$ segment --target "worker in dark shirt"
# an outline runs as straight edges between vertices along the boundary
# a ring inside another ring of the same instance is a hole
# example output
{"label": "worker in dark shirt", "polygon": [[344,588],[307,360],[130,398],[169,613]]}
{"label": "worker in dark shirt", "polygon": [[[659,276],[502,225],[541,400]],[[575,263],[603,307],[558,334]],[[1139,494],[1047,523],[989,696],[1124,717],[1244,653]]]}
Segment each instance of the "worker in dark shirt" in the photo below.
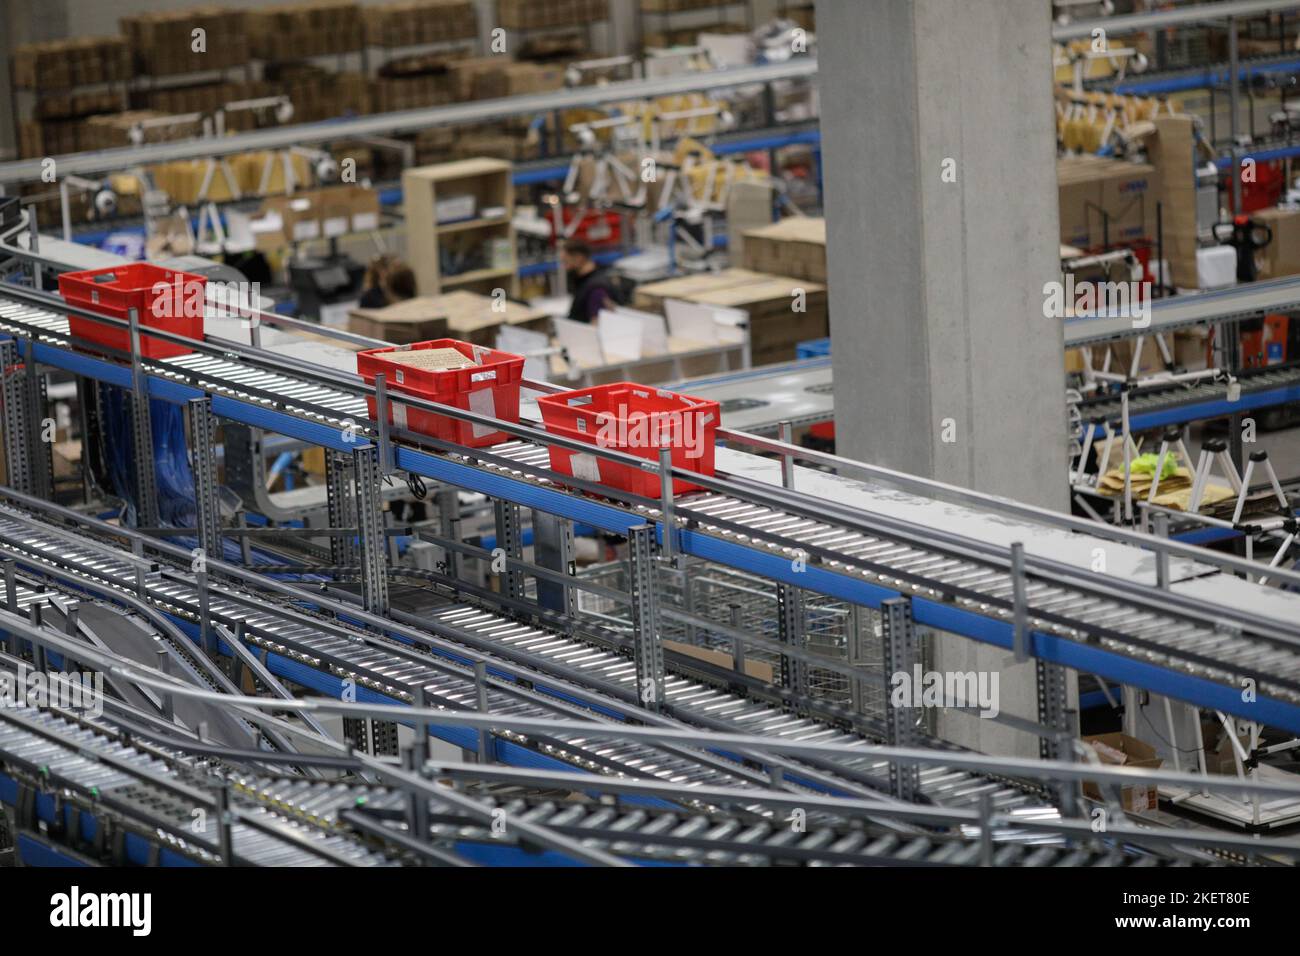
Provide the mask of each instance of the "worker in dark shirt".
{"label": "worker in dark shirt", "polygon": [[363,281],[363,290],[359,304],[361,308],[379,309],[414,297],[416,293],[416,281],[413,271],[404,263],[390,256],[376,256],[370,263]]}
{"label": "worker in dark shirt", "polygon": [[612,308],[616,303],[610,279],[604,270],[594,262],[590,246],[579,240],[567,240],[562,249],[562,263],[566,272],[569,288],[573,297],[568,317],[573,320],[588,323],[594,321],[602,308]]}

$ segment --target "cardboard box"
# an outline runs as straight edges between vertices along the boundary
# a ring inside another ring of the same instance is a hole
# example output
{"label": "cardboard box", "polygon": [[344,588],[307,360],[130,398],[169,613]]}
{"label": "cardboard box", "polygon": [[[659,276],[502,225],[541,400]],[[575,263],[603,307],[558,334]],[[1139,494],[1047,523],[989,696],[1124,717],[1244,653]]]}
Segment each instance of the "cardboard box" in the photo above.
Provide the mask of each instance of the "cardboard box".
{"label": "cardboard box", "polygon": [[494,306],[496,302],[492,297],[466,291],[456,291],[431,298],[448,314],[448,335],[453,338],[494,348],[499,327],[504,324],[514,325],[533,331],[550,332],[550,319],[546,314],[522,304],[508,300],[503,303],[504,308],[499,311]]}
{"label": "cardboard box", "polygon": [[826,252],[826,226],[824,218],[796,216],[758,229],[748,230],[743,234],[742,266],[760,272],[775,273],[821,283],[827,281]]}
{"label": "cardboard box", "polygon": [[[1109,733],[1084,737],[1083,741],[1094,748],[1102,765],[1129,767],[1143,769],[1158,769],[1163,763],[1153,746],[1122,733]],[[1155,785],[1132,785],[1121,788],[1121,804],[1125,810],[1138,811],[1157,809],[1158,803],[1158,793]],[[1099,800],[1103,799],[1100,788],[1096,782],[1084,782],[1083,789],[1085,796]]]}
{"label": "cardboard box", "polygon": [[405,0],[400,2],[366,6],[363,11],[366,41],[369,46],[392,47],[413,46],[476,38],[478,34],[477,16],[473,0]]}
{"label": "cardboard box", "polygon": [[497,0],[497,21],[500,26],[509,29],[540,29],[590,23],[609,19],[608,0]]}
{"label": "cardboard box", "polygon": [[[1136,339],[1123,339],[1108,344],[1112,357],[1110,367],[1110,371],[1127,375],[1132,370],[1133,350]],[[1164,360],[1153,337],[1144,337],[1137,370],[1139,376],[1155,373],[1164,369]],[[1104,353],[1101,347],[1094,346],[1093,351],[1095,367],[1100,368],[1104,360]]]}
{"label": "cardboard box", "polygon": [[352,0],[314,0],[247,12],[246,25],[254,55],[265,60],[278,60],[284,56],[283,44],[286,37],[292,37],[292,51],[295,57],[321,56],[360,50],[364,33],[360,5]]}
{"label": "cardboard box", "polygon": [[668,298],[688,299],[697,294],[757,281],[763,278],[763,274],[744,268],[730,268],[716,272],[707,272],[639,285],[634,292],[633,306],[640,310],[663,313],[663,301]]}
{"label": "cardboard box", "polygon": [[1207,367],[1209,332],[1208,328],[1192,328],[1194,329],[1176,330],[1173,334],[1173,349],[1175,364],[1189,371],[1203,370]]}
{"label": "cardboard box", "polygon": [[132,76],[130,50],[124,37],[85,37],[23,44],[14,48],[12,64],[14,86],[19,89],[46,91],[93,83],[120,82]]}
{"label": "cardboard box", "polygon": [[562,66],[514,62],[502,64],[497,70],[476,72],[474,76],[474,99],[492,99],[559,90],[565,86],[565,72]]}
{"label": "cardboard box", "polygon": [[1252,213],[1252,217],[1272,230],[1272,242],[1255,253],[1260,278],[1265,279],[1300,274],[1300,210],[1269,208]]}
{"label": "cardboard box", "polygon": [[[1221,721],[1211,718],[1204,718],[1201,723],[1202,737],[1205,749],[1205,761],[1207,772],[1235,776],[1237,772],[1237,755],[1231,739]],[[1251,747],[1249,735],[1238,733],[1237,738],[1242,750],[1249,754]]]}
{"label": "cardboard box", "polygon": [[1121,245],[1153,236],[1156,224],[1154,211],[1155,167],[1089,156],[1060,158],[1057,165],[1061,242],[1089,250],[1098,248],[1108,241],[1110,245]]}
{"label": "cardboard box", "polygon": [[[744,269],[727,269],[717,273],[709,273],[667,280],[638,287],[634,297],[634,307],[662,313],[664,300],[670,298],[747,312],[748,317],[751,363],[757,365],[795,360],[797,343],[829,335],[826,289],[822,284],[783,275],[772,275]],[[796,293],[803,292],[803,311],[795,311]]]}
{"label": "cardboard box", "polygon": [[[154,76],[218,70],[246,65],[251,57],[245,25],[244,11],[209,6],[164,12],[148,13],[122,18],[120,26],[130,45],[137,72]],[[205,50],[193,50],[193,32],[196,28],[204,31]]]}
{"label": "cardboard box", "polygon": [[448,66],[453,91],[457,101],[467,101],[475,98],[477,91],[477,79],[480,75],[489,74],[499,70],[512,61],[508,54],[461,58],[452,62]]}
{"label": "cardboard box", "polygon": [[348,315],[348,331],[395,344],[404,344],[448,337],[448,316],[446,310],[435,298],[419,297],[378,309],[352,309]]}
{"label": "cardboard box", "polygon": [[494,298],[465,291],[458,291],[437,296],[422,296],[380,309],[354,309],[349,314],[349,331],[398,344],[448,337],[488,347],[495,347],[497,332],[502,324],[516,325],[526,329],[547,332],[551,321],[546,314],[516,302],[506,301],[501,312],[494,308]]}
{"label": "cardboard box", "polygon": [[1197,260],[1198,239],[1196,165],[1196,140],[1192,116],[1161,116],[1154,119],[1155,134],[1146,139],[1148,158],[1156,170],[1157,189],[1155,197],[1161,204],[1161,238],[1164,260],[1168,263],[1170,279],[1177,288],[1194,289],[1199,287],[1199,272]]}
{"label": "cardboard box", "polygon": [[717,4],[716,0],[640,0],[640,9],[645,12],[663,13],[712,8],[716,8]]}

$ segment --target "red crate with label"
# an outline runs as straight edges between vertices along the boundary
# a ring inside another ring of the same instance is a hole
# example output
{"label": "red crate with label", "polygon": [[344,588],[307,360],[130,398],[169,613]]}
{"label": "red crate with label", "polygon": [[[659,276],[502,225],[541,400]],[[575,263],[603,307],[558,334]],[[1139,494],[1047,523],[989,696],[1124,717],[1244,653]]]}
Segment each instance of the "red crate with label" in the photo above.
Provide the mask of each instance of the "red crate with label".
{"label": "red crate with label", "polygon": [[[519,420],[520,386],[525,358],[521,356],[453,339],[440,339],[367,350],[357,353],[357,373],[373,386],[376,375],[383,373],[389,392],[410,395],[513,423]],[[397,427],[468,447],[483,447],[510,440],[508,433],[481,425],[392,403],[388,420]],[[472,364],[458,368],[425,368],[395,359],[398,354],[436,349],[453,349]],[[376,400],[368,396],[367,401],[371,419],[377,416]]]}

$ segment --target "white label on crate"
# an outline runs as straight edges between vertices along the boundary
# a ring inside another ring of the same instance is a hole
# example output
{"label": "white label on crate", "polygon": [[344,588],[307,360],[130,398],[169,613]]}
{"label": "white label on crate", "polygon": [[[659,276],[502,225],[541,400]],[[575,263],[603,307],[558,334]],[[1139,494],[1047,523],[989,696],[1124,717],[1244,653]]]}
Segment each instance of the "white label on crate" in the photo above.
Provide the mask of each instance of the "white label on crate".
{"label": "white label on crate", "polygon": [[320,226],[319,222],[314,220],[295,223],[293,229],[293,238],[296,240],[306,240],[318,238],[320,234]]}
{"label": "white label on crate", "polygon": [[363,214],[354,214],[352,218],[353,228],[354,231],[369,231],[379,229],[379,217],[378,213],[365,213]]}
{"label": "white label on crate", "polygon": [[393,424],[398,428],[403,429],[407,429],[407,411],[405,405],[401,404],[391,403]]}
{"label": "white label on crate", "polygon": [[488,371],[473,373],[471,376],[471,381],[474,382],[495,380],[497,376],[497,371],[494,369]]}
{"label": "white label on crate", "polygon": [[332,237],[344,235],[349,231],[349,219],[346,215],[339,217],[332,217],[324,219],[324,235],[327,237]]}
{"label": "white label on crate", "polygon": [[599,463],[597,458],[591,454],[578,452],[572,455],[570,459],[570,465],[573,476],[579,478],[595,482],[600,482]]}
{"label": "white label on crate", "polygon": [[[494,395],[491,387],[470,392],[469,399],[470,411],[496,418]],[[476,423],[472,423],[472,433],[475,438],[479,438],[497,431],[497,429]]]}
{"label": "white label on crate", "polygon": [[396,383],[400,384],[404,384],[404,371],[399,369],[395,371],[395,379]]}

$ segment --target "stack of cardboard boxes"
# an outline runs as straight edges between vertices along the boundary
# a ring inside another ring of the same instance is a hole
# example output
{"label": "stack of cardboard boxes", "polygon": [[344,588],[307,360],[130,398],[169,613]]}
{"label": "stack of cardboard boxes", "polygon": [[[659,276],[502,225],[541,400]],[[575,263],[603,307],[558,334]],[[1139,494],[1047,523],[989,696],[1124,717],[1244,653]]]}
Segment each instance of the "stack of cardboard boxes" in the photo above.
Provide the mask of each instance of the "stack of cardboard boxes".
{"label": "stack of cardboard boxes", "polygon": [[563,88],[565,80],[565,70],[560,66],[523,62],[502,62],[498,59],[495,69],[486,70],[480,69],[474,71],[473,84],[474,99],[493,99],[552,91]]}
{"label": "stack of cardboard boxes", "polygon": [[691,10],[714,8],[718,6],[717,0],[640,0],[640,8],[643,12],[660,13],[681,12]]}
{"label": "stack of cardboard boxes", "polygon": [[15,89],[34,91],[37,97],[32,116],[17,123],[19,155],[25,158],[73,152],[94,147],[85,144],[83,121],[86,116],[122,110],[127,106],[123,89],[72,90],[76,86],[88,84],[120,83],[131,77],[130,54],[125,39],[118,37],[94,37],[27,44],[16,47],[12,57],[12,76]]}
{"label": "stack of cardboard boxes", "polygon": [[725,309],[741,310],[747,314],[751,363],[759,366],[796,359],[796,346],[799,342],[825,337],[829,331],[825,285],[788,276],[762,273],[742,268],[733,268],[714,273],[707,273],[643,285],[636,290],[633,306],[647,311],[664,312],[667,298]]}
{"label": "stack of cardboard boxes", "polygon": [[42,93],[35,105],[35,118],[43,122],[51,120],[83,118],[90,116],[119,112],[126,108],[127,98],[123,90],[100,89],[81,91],[49,91]]}
{"label": "stack of cardboard boxes", "polygon": [[[83,137],[84,149],[95,150],[121,148],[131,145],[130,132],[138,123],[168,115],[150,110],[138,110],[90,117],[86,120]],[[197,120],[142,128],[143,141],[148,143],[191,138],[201,134],[201,125]]]}
{"label": "stack of cardboard boxes", "polygon": [[317,190],[305,191],[264,200],[259,216],[252,223],[257,248],[268,251],[281,248],[293,242],[336,237],[352,232],[362,232],[376,229],[379,224],[379,203],[377,194],[373,190],[355,185],[342,185]]}
{"label": "stack of cardboard boxes", "polygon": [[827,281],[826,252],[826,219],[819,217],[792,217],[764,227],[745,231],[743,235],[742,265],[746,268],[760,272],[779,273],[806,280],[823,283]]}
{"label": "stack of cardboard boxes", "polygon": [[123,37],[89,37],[77,39],[66,39],[20,45],[13,52],[12,66],[14,86],[19,89],[45,91],[95,83],[121,82],[131,76],[130,52],[126,41]]}
{"label": "stack of cardboard boxes", "polygon": [[371,105],[376,112],[386,112],[453,103],[455,96],[455,79],[451,68],[462,57],[457,53],[415,55],[390,61],[381,68],[380,75],[371,82]]}
{"label": "stack of cardboard boxes", "polygon": [[401,0],[403,1],[364,7],[364,32],[366,45],[387,48],[413,46],[475,38],[478,34],[477,18],[472,0]]}
{"label": "stack of cardboard boxes", "polygon": [[747,32],[743,23],[719,21],[690,27],[670,27],[655,29],[646,29],[642,34],[642,43],[644,50],[669,49],[676,46],[697,46],[700,33],[717,34],[730,34]]}
{"label": "stack of cardboard boxes", "polygon": [[[143,101],[147,108],[166,114],[211,113],[228,103],[268,95],[273,91],[270,85],[259,81],[242,82],[234,81],[192,83],[167,87],[144,92]],[[252,115],[240,112],[227,115],[227,129],[238,130],[255,121]]]}
{"label": "stack of cardboard boxes", "polygon": [[360,4],[348,0],[314,0],[249,12],[247,22],[253,55],[267,61],[342,53],[361,49],[364,35]]}
{"label": "stack of cardboard boxes", "polygon": [[352,72],[335,72],[310,63],[291,63],[265,71],[267,91],[288,96],[294,108],[293,122],[312,122],[354,113],[360,115],[370,111],[371,85],[363,74]]}
{"label": "stack of cardboard boxes", "polygon": [[500,26],[509,29],[539,29],[590,23],[609,19],[608,0],[497,0],[497,21]]}
{"label": "stack of cardboard boxes", "polygon": [[466,291],[458,291],[440,295],[419,297],[379,309],[354,309],[349,314],[349,331],[396,344],[447,337],[493,348],[501,326],[509,325],[540,332],[549,331],[550,320],[547,314],[512,301],[499,302],[494,298]]}
{"label": "stack of cardboard boxes", "polygon": [[[515,96],[563,89],[565,82],[564,70],[561,66],[516,61],[505,55],[480,57],[467,57],[451,61],[448,65],[451,95],[459,102]],[[478,124],[457,128],[447,145],[450,158],[483,156],[513,161],[529,159],[538,155],[540,135],[529,128],[533,117],[509,117],[491,124]],[[436,157],[432,142],[425,142],[426,157]]]}
{"label": "stack of cardboard boxes", "polygon": [[250,52],[244,11],[215,7],[197,7],[189,9],[143,14],[123,18],[120,23],[130,45],[137,73],[156,76],[225,69],[248,64]]}

